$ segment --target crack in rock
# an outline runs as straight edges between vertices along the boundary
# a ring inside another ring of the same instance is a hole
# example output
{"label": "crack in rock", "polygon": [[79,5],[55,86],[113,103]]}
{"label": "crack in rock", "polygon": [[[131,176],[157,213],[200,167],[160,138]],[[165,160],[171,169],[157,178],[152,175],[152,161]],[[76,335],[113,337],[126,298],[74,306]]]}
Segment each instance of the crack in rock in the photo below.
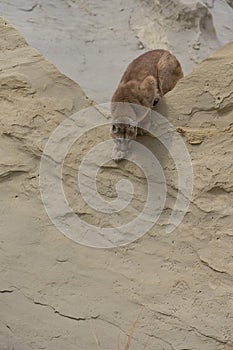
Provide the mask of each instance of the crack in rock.
{"label": "crack in rock", "polygon": [[99,319],[100,315],[96,315],[88,317],[78,317],[64,314],[59,311],[54,307],[51,305],[37,301],[30,297],[25,294],[20,288],[14,286],[15,290],[11,290],[10,292],[14,292],[16,290],[22,294],[25,298],[32,302],[33,302],[33,304],[48,308],[56,314],[62,317],[70,319],[76,321],[87,321],[92,320]]}
{"label": "crack in rock", "polygon": [[154,334],[144,333],[151,338],[153,338],[161,341],[170,346],[171,350],[175,350],[175,349],[170,342],[169,342],[158,336],[152,335]]}
{"label": "crack in rock", "polygon": [[204,265],[213,271],[218,273],[221,274],[226,275],[228,277],[232,278],[232,276],[226,272],[222,270],[220,270],[216,268],[215,268],[208,263],[208,262],[203,259],[204,258],[199,257],[200,260],[203,265]]}
{"label": "crack in rock", "polygon": [[34,4],[31,8],[27,9],[19,8],[20,11],[28,12],[32,12],[38,5],[39,4]]}
{"label": "crack in rock", "polygon": [[178,320],[180,323],[184,325],[183,328],[179,326],[180,328],[188,331],[189,332],[194,332],[199,335],[206,338],[210,339],[219,344],[229,345],[233,345],[233,342],[232,342],[228,340],[222,340],[218,338],[213,335],[206,334],[200,331],[195,327],[191,325],[188,324],[184,321],[178,317],[174,315],[163,312],[158,311],[154,311],[149,309],[149,311],[150,311],[156,315],[156,314]]}
{"label": "crack in rock", "polygon": [[6,328],[10,330],[12,334],[13,333],[14,335],[14,332],[10,326],[8,325],[10,324],[5,324]]}
{"label": "crack in rock", "polygon": [[206,338],[211,339],[216,342],[222,344],[227,345],[225,344],[229,345],[233,345],[233,342],[229,341],[230,340],[225,340],[225,341],[218,338],[212,335],[209,335],[204,333],[200,331],[196,328],[192,326],[190,326],[191,330],[195,331],[198,334]]}
{"label": "crack in rock", "polygon": [[77,321],[86,321],[94,319],[98,319],[100,315],[98,315],[87,317],[76,317],[71,315],[67,315],[62,313],[56,309],[51,305],[44,303],[39,302],[26,296],[29,299],[36,305],[41,305],[39,306],[47,307],[54,311],[55,314],[57,314],[62,317]]}
{"label": "crack in rock", "polygon": [[14,290],[8,289],[3,289],[5,290],[0,290],[0,293],[4,294],[5,293],[10,293],[14,292]]}

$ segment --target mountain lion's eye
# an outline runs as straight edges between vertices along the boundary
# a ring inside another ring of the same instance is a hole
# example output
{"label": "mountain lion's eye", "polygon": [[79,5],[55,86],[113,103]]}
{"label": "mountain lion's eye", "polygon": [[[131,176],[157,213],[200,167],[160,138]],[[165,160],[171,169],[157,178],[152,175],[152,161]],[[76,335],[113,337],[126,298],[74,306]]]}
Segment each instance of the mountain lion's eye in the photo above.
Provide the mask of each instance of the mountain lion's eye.
{"label": "mountain lion's eye", "polygon": [[158,101],[159,103],[159,98],[155,98],[153,102],[153,106],[157,105]]}

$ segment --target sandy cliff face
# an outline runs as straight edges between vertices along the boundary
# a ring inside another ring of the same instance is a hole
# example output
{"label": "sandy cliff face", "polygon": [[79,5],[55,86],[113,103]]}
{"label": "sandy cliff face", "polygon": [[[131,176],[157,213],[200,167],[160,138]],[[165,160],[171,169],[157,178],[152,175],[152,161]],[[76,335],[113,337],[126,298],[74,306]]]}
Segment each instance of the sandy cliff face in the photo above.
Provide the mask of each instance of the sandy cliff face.
{"label": "sandy cliff face", "polygon": [[[122,344],[133,319],[138,312],[142,303],[145,307],[132,342],[132,349],[141,349],[146,341],[150,340],[150,348],[159,349],[228,350],[233,349],[233,297],[232,222],[233,200],[232,159],[233,53],[233,44],[228,44],[204,61],[189,75],[184,78],[162,101],[158,110],[179,129],[191,155],[194,172],[194,191],[190,207],[181,225],[170,235],[166,234],[165,225],[173,207],[177,191],[176,171],[173,163],[158,142],[148,136],[140,141],[148,145],[163,165],[168,189],[167,201],[162,215],[158,222],[143,238],[127,247],[108,250],[99,250],[81,246],[64,237],[49,220],[40,197],[38,182],[40,157],[46,142],[54,129],[67,117],[91,104],[78,85],[63,75],[35,50],[28,46],[19,33],[1,18],[0,85],[1,110],[0,117],[0,191],[1,195],[0,248],[0,343],[3,349],[95,349],[95,343],[90,331],[90,320],[94,326],[101,340],[103,349],[109,349],[116,345],[119,333]],[[72,149],[64,165],[64,186],[70,203],[83,219],[90,223],[105,225],[110,223],[105,214],[92,212],[82,200],[77,190],[75,181],[81,160],[90,148],[108,137],[108,130],[104,128],[88,135]],[[138,213],[142,208],[146,182],[144,176],[134,165],[125,162],[118,165],[108,164],[99,175],[98,182],[100,193],[108,199],[115,198],[114,186],[117,179],[124,177],[136,185],[135,200],[119,217],[113,217],[112,222],[124,221]]]}
{"label": "sandy cliff face", "polygon": [[221,46],[232,40],[233,36],[232,27],[233,29],[233,13],[229,2],[223,1],[207,0],[203,1],[197,0],[167,0],[161,1],[153,0],[141,1],[139,0],[140,6],[134,10],[130,20],[131,27],[136,35],[146,48],[162,47],[172,51],[180,60],[185,73],[189,73],[195,66]]}

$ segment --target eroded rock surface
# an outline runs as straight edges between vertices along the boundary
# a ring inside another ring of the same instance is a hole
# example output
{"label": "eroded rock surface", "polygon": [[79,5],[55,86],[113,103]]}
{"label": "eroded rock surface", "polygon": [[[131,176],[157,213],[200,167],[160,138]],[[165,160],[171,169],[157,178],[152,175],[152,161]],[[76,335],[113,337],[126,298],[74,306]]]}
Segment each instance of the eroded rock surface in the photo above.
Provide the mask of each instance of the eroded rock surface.
{"label": "eroded rock surface", "polygon": [[[161,350],[180,349],[205,350],[233,350],[233,305],[232,212],[233,208],[232,145],[233,66],[232,62],[233,44],[228,44],[198,66],[193,72],[178,83],[177,87],[164,98],[158,109],[181,133],[191,155],[194,171],[194,191],[190,207],[181,225],[171,235],[165,232],[166,224],[173,207],[177,192],[177,176],[174,164],[158,141],[148,136],[141,139],[160,160],[165,172],[168,190],[167,199],[163,214],[155,226],[141,239],[127,247],[108,250],[98,250],[79,245],[63,236],[50,221],[41,200],[39,188],[39,170],[40,158],[46,142],[54,129],[67,117],[91,104],[78,85],[63,75],[34,49],[28,46],[19,33],[8,23],[1,19],[0,84],[1,111],[0,116],[0,194],[1,211],[0,232],[0,344],[3,349],[47,349],[52,350],[95,349],[96,345],[91,332],[90,321],[101,341],[102,349],[116,348],[119,334],[122,349],[131,324],[142,305],[146,306],[139,320],[131,348],[140,350],[149,339],[149,348]],[[136,187],[134,202],[117,217],[108,218],[102,213],[96,213],[87,206],[78,192],[76,182],[80,162],[90,148],[108,138],[107,127],[89,133],[71,149],[64,165],[64,187],[70,204],[83,219],[92,224],[104,225],[115,224],[135,216],[142,209],[146,186],[146,181],[141,171],[133,165],[126,162],[117,165],[110,163],[98,174],[97,183],[101,195],[109,200],[116,197],[115,184],[118,179],[123,177],[130,180]]]}

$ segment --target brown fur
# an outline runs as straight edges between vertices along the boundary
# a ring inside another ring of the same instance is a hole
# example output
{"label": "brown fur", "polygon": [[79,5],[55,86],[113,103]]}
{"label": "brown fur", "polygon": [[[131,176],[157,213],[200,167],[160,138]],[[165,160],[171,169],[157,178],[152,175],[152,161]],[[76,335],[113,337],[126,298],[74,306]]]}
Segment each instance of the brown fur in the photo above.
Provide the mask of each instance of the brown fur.
{"label": "brown fur", "polygon": [[179,79],[183,77],[183,74],[181,66],[176,57],[166,50],[152,50],[141,55],[130,63],[127,68],[122,77],[119,85],[112,98],[112,102],[124,102],[140,104],[146,107],[152,107],[155,98],[160,98],[168,92],[173,89]]}
{"label": "brown fur", "polygon": [[[148,108],[153,108],[157,104],[161,97],[174,88],[179,79],[183,77],[183,74],[181,66],[176,57],[166,50],[159,49],[147,52],[138,57],[129,64],[120,81],[119,85],[112,98],[111,105],[111,111],[113,119],[111,133],[112,139],[135,139],[137,134],[138,125],[137,123],[142,121],[145,116],[145,113],[141,114],[137,109],[135,111],[135,105],[139,105]],[[130,124],[130,123],[124,121],[124,118],[128,119],[134,122],[134,133]],[[129,134],[128,130],[132,131]]]}

